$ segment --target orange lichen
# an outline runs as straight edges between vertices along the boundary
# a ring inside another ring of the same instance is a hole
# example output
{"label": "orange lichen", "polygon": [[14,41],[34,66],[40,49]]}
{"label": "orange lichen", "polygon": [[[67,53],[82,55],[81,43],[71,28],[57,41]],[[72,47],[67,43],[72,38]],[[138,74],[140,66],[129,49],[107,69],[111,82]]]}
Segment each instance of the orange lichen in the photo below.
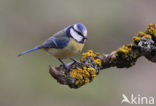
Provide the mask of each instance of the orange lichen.
{"label": "orange lichen", "polygon": [[141,37],[135,36],[133,38],[133,43],[138,43],[140,41]]}
{"label": "orange lichen", "polygon": [[138,55],[136,52],[134,52],[132,48],[134,46],[131,44],[127,44],[129,45],[125,45],[118,49],[116,50],[118,51],[113,52],[114,55],[112,57],[112,61],[115,65],[117,61],[118,63],[118,67],[122,67],[122,66],[124,63],[126,67],[129,67],[135,64],[136,60],[136,59]]}
{"label": "orange lichen", "polygon": [[123,46],[117,50],[117,51],[112,54],[117,55],[118,55],[122,53],[123,54],[128,54],[129,50],[130,52],[132,48],[131,49],[130,45],[125,45]]}
{"label": "orange lichen", "polygon": [[156,37],[156,28],[154,24],[149,24],[149,28],[147,28],[146,33],[152,35],[154,37]]}
{"label": "orange lichen", "polygon": [[[92,81],[96,76],[97,72],[97,68],[95,68],[95,66],[92,66],[86,65],[82,67],[80,67],[74,68],[74,69],[70,71],[70,77],[71,75],[73,79],[74,77],[75,83],[75,84],[78,88],[79,87]],[[95,64],[96,64],[96,66],[101,66],[102,64],[101,60],[97,57],[101,54],[99,53],[93,53],[93,51],[91,50],[86,51],[88,52],[82,53],[82,59],[81,57],[80,62],[85,63],[85,60],[90,59],[91,62]]]}
{"label": "orange lichen", "polygon": [[102,65],[100,64],[102,64],[100,59],[98,58],[93,60],[95,61],[94,62],[100,66]]}
{"label": "orange lichen", "polygon": [[138,37],[141,37],[139,38],[143,37],[150,38],[151,40],[152,36],[148,34],[143,32],[139,32],[138,35]]}
{"label": "orange lichen", "polygon": [[84,66],[83,68],[77,68],[70,71],[70,75],[73,76],[71,77],[75,79],[75,85],[79,87],[90,82],[92,82],[90,81],[96,77],[96,72],[94,68],[90,67],[88,68]]}
{"label": "orange lichen", "polygon": [[79,60],[82,62],[84,62],[84,61],[87,57],[91,57],[94,62],[95,63],[100,66],[102,65],[100,64],[102,64],[100,59],[96,57],[100,55],[100,53],[93,53],[93,51],[92,50],[88,50],[87,52],[81,54],[82,56],[83,57]]}

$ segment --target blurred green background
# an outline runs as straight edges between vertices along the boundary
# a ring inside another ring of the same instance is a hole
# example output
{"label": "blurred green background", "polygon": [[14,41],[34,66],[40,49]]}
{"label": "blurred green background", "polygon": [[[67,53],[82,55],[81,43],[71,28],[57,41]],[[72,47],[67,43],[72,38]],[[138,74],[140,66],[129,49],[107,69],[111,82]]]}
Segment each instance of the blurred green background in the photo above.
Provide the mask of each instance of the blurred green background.
{"label": "blurred green background", "polygon": [[[84,51],[91,49],[98,52],[105,53],[109,53],[114,50],[115,50],[124,44],[131,42],[132,36],[136,34],[139,31],[144,31],[149,23],[156,23],[156,0],[0,0],[0,77],[0,106],[96,106],[120,106],[123,93],[129,96],[132,94],[144,96],[151,96],[156,97],[156,86],[155,82],[156,68],[155,64],[150,62],[143,57],[138,60],[135,66],[128,69],[124,68],[124,69],[111,68],[101,71],[100,73],[93,82],[78,89],[71,89],[67,86],[58,84],[50,75],[48,72],[49,64],[57,66],[60,64],[55,58],[46,55],[44,51],[37,51],[31,54],[26,55],[22,57],[17,57],[18,53],[31,48],[39,44],[56,32],[71,24],[80,22],[86,25],[88,30],[88,36],[89,38],[86,44]],[[125,106],[128,104],[121,104]]]}

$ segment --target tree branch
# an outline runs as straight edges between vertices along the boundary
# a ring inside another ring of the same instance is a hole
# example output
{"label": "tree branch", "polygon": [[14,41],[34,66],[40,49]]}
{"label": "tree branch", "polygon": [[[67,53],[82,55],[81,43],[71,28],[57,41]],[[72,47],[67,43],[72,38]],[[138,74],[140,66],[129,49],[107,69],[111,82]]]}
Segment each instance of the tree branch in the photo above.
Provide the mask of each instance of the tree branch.
{"label": "tree branch", "polygon": [[88,83],[89,83],[99,74],[100,70],[105,69],[111,67],[124,68],[128,68],[134,65],[138,58],[142,56],[146,57],[149,61],[154,62],[156,62],[156,28],[154,24],[150,24],[148,28],[147,28],[145,32],[140,32],[133,36],[133,42],[129,44],[125,45],[124,45],[115,51],[114,51],[109,54],[105,54],[95,53],[94,54],[92,50],[88,50],[87,52],[83,53],[81,58],[80,61],[83,64],[73,63],[75,62],[66,64],[72,69],[70,71],[65,69],[61,64],[59,67],[56,67],[50,66],[49,72],[52,76],[52,77],[56,79],[60,84],[69,85],[70,88],[78,88]]}

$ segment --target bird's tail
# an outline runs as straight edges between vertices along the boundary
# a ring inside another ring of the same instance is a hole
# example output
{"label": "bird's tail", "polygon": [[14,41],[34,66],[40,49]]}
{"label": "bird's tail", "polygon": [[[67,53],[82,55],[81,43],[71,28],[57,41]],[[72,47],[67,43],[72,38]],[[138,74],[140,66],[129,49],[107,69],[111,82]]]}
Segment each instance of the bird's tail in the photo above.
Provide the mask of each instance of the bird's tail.
{"label": "bird's tail", "polygon": [[29,50],[23,52],[18,55],[19,56],[21,56],[27,53],[35,51],[39,49],[40,49],[40,47],[37,47],[33,48]]}

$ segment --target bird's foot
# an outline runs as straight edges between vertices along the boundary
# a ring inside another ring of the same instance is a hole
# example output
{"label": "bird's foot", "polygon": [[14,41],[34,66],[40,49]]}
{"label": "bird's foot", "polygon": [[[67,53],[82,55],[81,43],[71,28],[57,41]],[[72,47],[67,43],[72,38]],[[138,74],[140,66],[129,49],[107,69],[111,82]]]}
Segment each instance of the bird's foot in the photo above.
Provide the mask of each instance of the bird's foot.
{"label": "bird's foot", "polygon": [[71,69],[67,64],[63,64],[63,66],[66,70],[70,71]]}
{"label": "bird's foot", "polygon": [[71,70],[70,66],[66,64],[59,58],[58,60],[60,61],[65,69],[69,71]]}

